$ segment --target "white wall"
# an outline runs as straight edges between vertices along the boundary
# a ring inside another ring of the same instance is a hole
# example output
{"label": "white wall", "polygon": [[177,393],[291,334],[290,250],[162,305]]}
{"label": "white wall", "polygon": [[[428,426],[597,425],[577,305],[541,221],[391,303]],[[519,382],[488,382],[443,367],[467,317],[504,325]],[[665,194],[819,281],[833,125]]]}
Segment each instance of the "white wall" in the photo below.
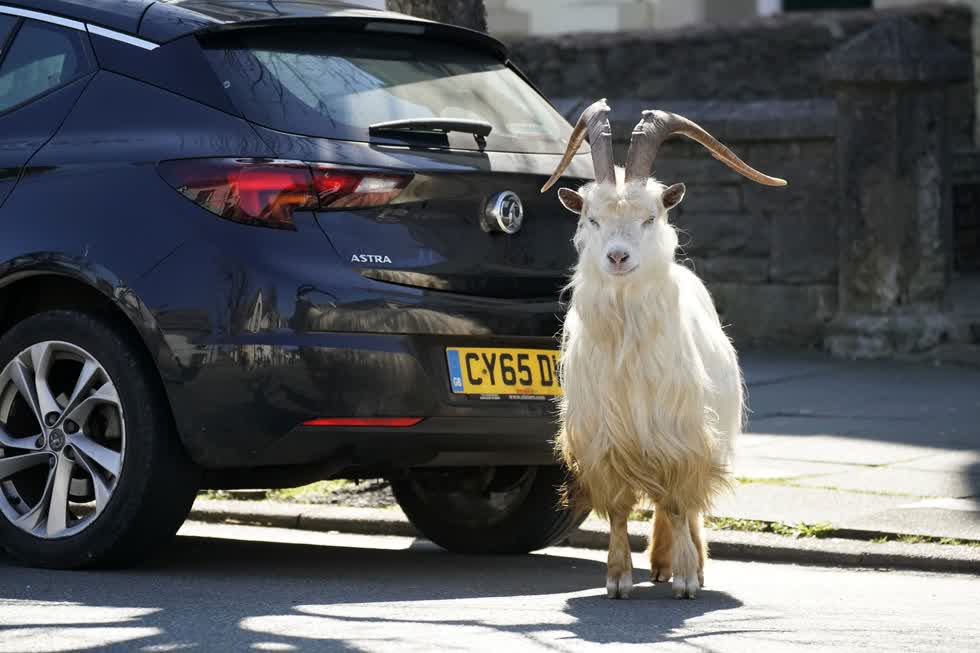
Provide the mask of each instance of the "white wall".
{"label": "white wall", "polygon": [[689,4],[676,0],[486,0],[488,16],[488,27],[491,33],[516,33],[553,34],[583,31],[621,31],[629,29],[645,29],[654,27],[654,16],[659,4],[666,2],[673,4]]}

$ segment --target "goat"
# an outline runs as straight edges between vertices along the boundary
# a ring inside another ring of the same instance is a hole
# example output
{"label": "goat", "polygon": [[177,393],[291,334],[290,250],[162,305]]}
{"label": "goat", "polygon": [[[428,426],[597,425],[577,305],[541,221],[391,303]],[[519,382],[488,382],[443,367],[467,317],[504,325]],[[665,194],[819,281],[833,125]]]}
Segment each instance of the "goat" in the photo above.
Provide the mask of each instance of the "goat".
{"label": "goat", "polygon": [[625,169],[614,166],[608,105],[602,99],[586,109],[578,121],[561,162],[541,191],[546,192],[562,175],[588,134],[596,178],[579,189],[559,188],[559,198],[565,208],[580,216],[573,240],[578,256],[569,285],[571,300],[564,320],[560,350],[560,379],[564,391],[559,403],[560,428],[555,448],[573,477],[566,498],[591,507],[611,523],[606,586],[609,598],[627,598],[634,586],[626,520],[641,496],[653,501],[655,512],[649,550],[653,582],[673,581],[673,596],[694,598],[701,586],[707,550],[702,518],[717,493],[731,484],[729,466],[735,442],[744,422],[743,380],[735,349],[724,331],[707,288],[693,272],[674,261],[679,239],[667,213],[680,203],[686,191],[683,183],[666,186],[650,177],[659,146],[669,136],[678,132],[704,145],[719,160],[757,183],[780,187],[787,183],[751,168],[699,126],[684,117],[661,111],[645,111],[632,135]]}

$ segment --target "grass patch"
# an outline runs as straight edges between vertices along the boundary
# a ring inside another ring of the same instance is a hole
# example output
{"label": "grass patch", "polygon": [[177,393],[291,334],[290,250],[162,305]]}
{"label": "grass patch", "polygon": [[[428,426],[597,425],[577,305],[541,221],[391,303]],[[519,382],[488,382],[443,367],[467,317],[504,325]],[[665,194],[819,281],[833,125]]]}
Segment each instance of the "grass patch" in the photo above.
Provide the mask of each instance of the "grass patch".
{"label": "grass patch", "polygon": [[[344,479],[321,481],[295,488],[277,489],[266,492],[262,499],[272,501],[298,503],[307,503],[318,497],[332,494],[352,487],[356,484],[352,481]],[[213,500],[226,500],[243,498],[234,491],[216,490],[206,490],[198,493],[198,497]]]}
{"label": "grass patch", "polygon": [[353,487],[355,482],[345,479],[321,481],[300,487],[274,490],[269,492],[268,499],[274,501],[297,503],[308,503],[314,498],[335,493]]}
{"label": "grass patch", "polygon": [[736,477],[736,481],[740,484],[745,485],[763,485],[786,486],[794,486],[793,481],[798,480],[799,479],[787,477],[765,478],[754,478]]}
{"label": "grass patch", "polygon": [[219,490],[207,490],[198,492],[197,497],[210,500],[215,500],[230,499],[230,496],[227,492]]}
{"label": "grass patch", "polygon": [[829,524],[825,523],[811,524],[806,524],[802,522],[794,525],[778,523],[771,524],[772,531],[780,535],[796,538],[823,538],[831,536],[835,529]]}
{"label": "grass patch", "polygon": [[769,532],[769,522],[745,519],[739,519],[720,517],[708,517],[704,523],[707,527],[719,530],[728,530],[758,532]]}
{"label": "grass patch", "polygon": [[[758,520],[721,517],[705,517],[705,526],[712,529],[717,530],[772,533],[788,537],[799,538],[819,538],[831,536],[834,530],[830,524],[790,524]],[[652,517],[654,511],[648,510],[634,510],[628,518],[632,521],[646,521]]]}
{"label": "grass patch", "polygon": [[899,535],[897,536],[884,536],[872,539],[870,542],[880,544],[891,542],[898,542],[906,544],[937,544],[955,546],[965,546],[975,548],[980,548],[980,542],[947,537],[937,537],[914,535]]}
{"label": "grass patch", "polygon": [[830,524],[807,524],[803,523],[793,524],[757,520],[710,517],[706,520],[707,527],[719,530],[726,530],[756,532],[766,532],[793,538],[821,538],[828,537],[833,534],[834,530]]}

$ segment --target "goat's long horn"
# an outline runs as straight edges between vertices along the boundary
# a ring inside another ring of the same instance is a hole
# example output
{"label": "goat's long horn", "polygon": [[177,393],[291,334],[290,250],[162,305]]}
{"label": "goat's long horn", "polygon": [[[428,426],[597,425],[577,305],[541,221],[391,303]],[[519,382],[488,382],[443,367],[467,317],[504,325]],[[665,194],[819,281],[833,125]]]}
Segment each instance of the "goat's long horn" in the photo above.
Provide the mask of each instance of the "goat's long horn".
{"label": "goat's long horn", "polygon": [[712,156],[742,175],[760,184],[772,186],[785,186],[787,182],[782,179],[765,175],[744,162],[729,149],[697,124],[682,116],[664,111],[643,111],[643,117],[632,133],[625,174],[625,182],[644,181],[652,175],[652,168],[661,144],[671,135],[679,133],[698,142],[710,151]]}
{"label": "goat's long horn", "polygon": [[576,153],[588,135],[597,183],[615,179],[615,174],[611,128],[608,118],[610,110],[604,98],[594,103],[585,109],[578,120],[569,141],[565,152],[557,168],[541,190],[542,194],[551,188],[569,166]]}

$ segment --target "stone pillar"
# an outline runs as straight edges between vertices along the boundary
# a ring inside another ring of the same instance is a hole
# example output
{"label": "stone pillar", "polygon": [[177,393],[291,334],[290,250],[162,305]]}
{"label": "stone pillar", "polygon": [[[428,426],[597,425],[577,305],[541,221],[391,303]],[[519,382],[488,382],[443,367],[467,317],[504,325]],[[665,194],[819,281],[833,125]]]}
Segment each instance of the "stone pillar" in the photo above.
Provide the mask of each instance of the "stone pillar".
{"label": "stone pillar", "polygon": [[971,74],[970,56],[904,18],[889,18],[851,40],[830,55],[828,65],[837,105],[836,149],[838,166],[839,256],[839,314],[830,327],[825,344],[837,356],[876,357],[926,350],[942,342],[950,327],[942,310],[949,269],[949,232],[951,228],[950,167],[946,90],[950,84],[968,79]]}

